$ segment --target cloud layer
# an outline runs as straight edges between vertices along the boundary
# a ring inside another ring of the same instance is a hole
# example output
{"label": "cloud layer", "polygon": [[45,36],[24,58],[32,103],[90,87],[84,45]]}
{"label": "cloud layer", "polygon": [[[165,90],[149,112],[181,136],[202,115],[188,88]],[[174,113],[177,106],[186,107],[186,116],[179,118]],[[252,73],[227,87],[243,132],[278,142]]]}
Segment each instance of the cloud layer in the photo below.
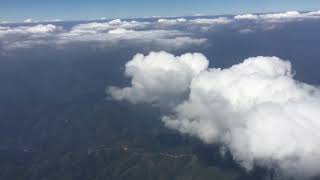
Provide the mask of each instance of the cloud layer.
{"label": "cloud layer", "polygon": [[234,19],[241,20],[259,20],[278,21],[285,21],[303,19],[309,19],[320,18],[320,9],[319,11],[315,11],[309,12],[301,13],[297,11],[289,11],[281,13],[259,14],[261,15],[248,14],[238,15],[234,17]]}
{"label": "cloud layer", "polygon": [[184,18],[172,19],[159,19],[158,22],[159,24],[170,25],[189,24],[187,25],[198,24],[205,25],[224,24],[228,24],[232,22],[232,20],[226,17],[219,17],[217,18],[201,18],[191,19],[189,20]]}
{"label": "cloud layer", "polygon": [[261,14],[256,15],[250,14],[239,15],[232,17],[208,17],[179,18],[159,19],[156,21],[140,19],[139,21],[126,21],[118,19],[108,21],[102,20],[99,21],[76,24],[71,27],[65,27],[61,22],[56,25],[52,22],[40,23],[29,19],[23,24],[19,24],[9,23],[0,25],[0,50],[5,49],[28,48],[40,45],[63,45],[71,43],[84,42],[99,43],[104,45],[108,45],[113,47],[119,43],[122,45],[128,45],[132,44],[154,46],[164,50],[183,48],[193,46],[201,46],[207,42],[205,33],[222,30],[225,28],[234,29],[238,29],[238,32],[245,34],[253,33],[260,30],[264,31],[276,29],[281,23],[311,19],[320,19],[320,11],[306,12],[302,13],[295,11],[290,11],[283,13]]}
{"label": "cloud layer", "polygon": [[320,88],[296,81],[290,62],[274,57],[255,57],[246,59],[241,63],[225,69],[213,68],[208,68],[208,61],[202,54],[187,54],[176,57],[163,51],[145,56],[139,54],[126,64],[126,75],[132,78],[132,86],[124,88],[110,88],[109,93],[115,100],[126,100],[133,103],[155,103],[172,107],[172,114],[161,118],[167,127],[198,137],[207,143],[220,143],[229,149],[235,160],[248,170],[252,169],[255,165],[278,169],[282,173],[291,177],[302,178],[312,177],[319,174],[320,166]]}
{"label": "cloud layer", "polygon": [[111,46],[122,42],[124,45],[132,43],[139,44],[145,44],[157,46],[157,47],[172,48],[176,49],[188,46],[200,46],[206,42],[206,38],[197,38],[191,33],[185,32],[175,29],[161,29],[153,28],[150,22],[124,21],[118,19],[106,22],[95,22],[78,24],[69,29],[52,24],[43,24],[23,26],[0,26],[0,38],[1,42],[0,44],[3,49],[29,48],[38,45],[61,45],[80,42],[92,42],[105,43]]}

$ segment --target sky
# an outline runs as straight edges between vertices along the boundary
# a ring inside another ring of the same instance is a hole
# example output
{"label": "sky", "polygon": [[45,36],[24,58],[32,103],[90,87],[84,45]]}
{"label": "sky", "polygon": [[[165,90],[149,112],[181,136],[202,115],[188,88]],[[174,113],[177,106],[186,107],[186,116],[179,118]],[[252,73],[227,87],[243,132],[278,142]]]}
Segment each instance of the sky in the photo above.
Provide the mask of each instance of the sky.
{"label": "sky", "polygon": [[257,0],[185,0],[163,0],[159,1],[151,0],[67,0],[69,1],[61,0],[27,0],[0,0],[0,21],[22,21],[27,19],[42,20],[51,20],[55,19],[68,20],[78,20],[97,19],[102,17],[113,18],[163,16],[179,16],[199,14],[213,15],[246,13],[261,12],[270,12],[292,10],[297,10],[301,11],[310,10],[316,10],[320,9],[320,5],[319,0],[263,0],[265,1]]}

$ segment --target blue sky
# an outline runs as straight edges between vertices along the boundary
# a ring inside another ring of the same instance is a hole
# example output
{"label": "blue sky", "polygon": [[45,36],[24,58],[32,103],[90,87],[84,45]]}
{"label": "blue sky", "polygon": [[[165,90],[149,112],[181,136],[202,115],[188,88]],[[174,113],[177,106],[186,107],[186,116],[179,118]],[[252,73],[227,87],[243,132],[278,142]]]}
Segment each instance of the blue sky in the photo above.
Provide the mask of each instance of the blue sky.
{"label": "blue sky", "polygon": [[21,21],[30,18],[36,20],[58,19],[67,20],[94,19],[104,17],[111,18],[157,16],[178,16],[198,14],[218,15],[219,14],[235,14],[251,12],[267,12],[293,10],[316,10],[320,9],[320,5],[319,0],[234,0],[156,0],[74,0],[0,0],[0,21]]}

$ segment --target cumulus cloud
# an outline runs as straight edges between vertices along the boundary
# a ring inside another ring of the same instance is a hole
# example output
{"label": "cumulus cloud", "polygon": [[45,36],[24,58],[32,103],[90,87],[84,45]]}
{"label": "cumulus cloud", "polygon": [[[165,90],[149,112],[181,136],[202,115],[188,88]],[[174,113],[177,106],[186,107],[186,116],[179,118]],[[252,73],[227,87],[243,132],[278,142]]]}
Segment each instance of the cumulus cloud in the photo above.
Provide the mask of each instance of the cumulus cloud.
{"label": "cumulus cloud", "polygon": [[247,59],[242,63],[227,69],[211,69],[194,78],[190,86],[190,91],[189,99],[175,108],[175,115],[168,117],[164,117],[163,120],[168,127],[176,129],[184,133],[189,133],[199,137],[204,141],[208,143],[220,142],[226,145],[231,151],[235,158],[245,167],[249,169],[255,164],[262,165],[269,165],[275,163],[284,171],[297,175],[302,173],[308,175],[314,175],[318,173],[319,169],[314,167],[319,167],[320,153],[319,131],[320,125],[319,117],[320,103],[320,89],[301,82],[294,81],[290,63],[275,57],[257,57]]}
{"label": "cumulus cloud", "polygon": [[99,22],[95,22],[82,24],[79,24],[75,26],[71,29],[71,33],[80,33],[84,32],[95,33],[104,32],[109,30],[121,28],[124,29],[140,29],[145,28],[151,23],[147,22],[129,21],[123,21],[119,19],[115,19],[108,22],[103,23]]}
{"label": "cumulus cloud", "polygon": [[180,36],[182,37],[177,37],[169,39],[158,39],[155,43],[163,47],[169,47],[175,49],[179,48],[195,46],[199,46],[204,45],[207,41],[207,39],[203,38],[194,38],[186,36]]}
{"label": "cumulus cloud", "polygon": [[0,27],[0,35],[5,36],[3,35],[16,34],[34,34],[41,33],[39,34],[47,33],[51,33],[56,31],[59,30],[60,27],[58,27],[54,25],[50,24],[46,25],[38,24],[40,25],[30,26],[22,26],[14,28],[8,27]]}
{"label": "cumulus cloud", "polygon": [[184,18],[172,19],[160,19],[159,18],[158,23],[166,25],[177,25],[182,24],[186,25],[197,24],[206,25],[223,24],[227,24],[231,22],[232,22],[232,20],[226,17],[219,17],[217,18],[204,18],[188,19],[188,20]]}
{"label": "cumulus cloud", "polygon": [[277,22],[288,21],[303,19],[311,19],[320,18],[320,11],[313,11],[309,12],[301,13],[297,11],[286,11],[288,12],[274,13],[262,14],[258,15],[250,14],[246,14],[234,16],[234,19],[239,20],[258,20],[273,21]]}
{"label": "cumulus cloud", "polygon": [[237,20],[242,19],[257,19],[260,17],[258,15],[248,14],[244,14],[242,15],[238,15],[233,18],[235,19],[239,19]]}
{"label": "cumulus cloud", "polygon": [[222,26],[224,26],[230,24],[235,21],[231,18],[227,17],[216,17],[212,18],[193,18],[187,19],[183,18],[171,19],[159,19],[153,26],[159,29],[179,29],[184,31],[193,33],[198,32],[196,33],[203,32],[208,32],[208,31],[217,29]]}
{"label": "cumulus cloud", "polygon": [[7,24],[12,23],[14,22],[6,21],[0,21],[0,24]]}
{"label": "cumulus cloud", "polygon": [[26,23],[29,23],[34,21],[31,19],[27,19],[23,21]]}
{"label": "cumulus cloud", "polygon": [[201,18],[190,20],[191,23],[202,24],[228,24],[232,22],[232,20],[228,18],[224,17],[218,17],[220,18],[215,18],[211,19]]}
{"label": "cumulus cloud", "polygon": [[[41,23],[18,24],[2,24],[0,31],[1,49],[11,49],[32,47],[36,45],[62,45],[87,42],[97,43],[98,45],[109,46],[114,47],[115,43],[122,43],[126,45],[141,45],[148,43],[152,47],[159,46],[165,50],[173,48],[177,49],[189,46],[199,46],[206,43],[206,33],[215,31],[218,32],[224,27],[237,30],[239,33],[246,34],[263,31],[275,30],[284,26],[281,22],[309,19],[320,19],[320,12],[318,11],[300,13],[296,11],[290,11],[283,13],[261,14],[257,15],[251,14],[238,15],[233,18],[227,17],[202,18],[198,17],[190,18],[178,18],[160,19],[157,21],[126,21],[118,19],[105,22],[93,22],[77,24],[72,27],[57,25],[51,22]],[[27,22],[36,22],[29,19]],[[245,20],[250,22],[241,23]]]}
{"label": "cumulus cloud", "polygon": [[47,43],[47,38],[55,36],[55,34],[61,31],[62,31],[62,27],[49,24],[45,25],[41,24],[37,24],[39,25],[32,26],[28,26],[8,27],[1,27],[0,25],[0,39],[4,48],[9,49],[19,48],[33,46],[31,45],[43,44]]}
{"label": "cumulus cloud", "polygon": [[158,23],[171,24],[183,23],[187,22],[187,20],[183,18],[179,18],[177,19],[160,19],[159,18]]}
{"label": "cumulus cloud", "polygon": [[151,27],[149,22],[127,21],[123,21],[118,19],[107,22],[94,22],[78,24],[68,29],[63,29],[62,27],[50,24],[43,25],[43,24],[24,26],[0,27],[0,38],[2,42],[2,48],[8,49],[23,48],[31,47],[35,45],[50,45],[65,44],[79,42],[108,42],[112,47],[112,44],[117,43],[125,42],[126,44],[130,44],[130,42],[138,44],[148,43],[155,46],[164,46],[167,48],[180,48],[188,46],[199,46],[206,42],[206,39],[193,37],[192,33],[186,33],[179,30],[163,30]]}
{"label": "cumulus cloud", "polygon": [[[259,31],[267,31],[279,29],[284,27],[285,23],[290,22],[302,21],[311,20],[320,20],[320,15],[319,11],[305,12],[291,11],[287,11],[289,12],[274,13],[262,14],[245,14],[234,16],[234,19],[240,29],[239,32],[243,34],[246,34]],[[250,20],[250,23],[246,22]],[[245,21],[245,23],[241,22]]]}
{"label": "cumulus cloud", "polygon": [[255,32],[255,30],[248,28],[244,28],[246,29],[241,29],[240,28],[239,33],[244,34],[250,34]]}
{"label": "cumulus cloud", "polygon": [[22,22],[27,23],[36,23],[39,22],[32,19],[27,19]]}
{"label": "cumulus cloud", "polygon": [[46,22],[61,22],[63,20],[59,19],[50,19],[48,20],[44,21]]}
{"label": "cumulus cloud", "polygon": [[174,109],[172,114],[161,118],[167,127],[198,137],[207,143],[220,143],[229,149],[236,161],[249,170],[255,165],[278,169],[282,173],[289,176],[299,178],[308,178],[319,174],[320,166],[320,88],[295,80],[293,71],[290,62],[274,57],[255,57],[246,59],[241,63],[225,69],[215,68],[208,68],[208,61],[202,54],[187,54],[176,57],[163,51],[145,56],[139,54],[126,64],[126,75],[132,79],[131,87],[121,88],[110,87],[108,91],[115,100],[126,100],[133,103],[158,103],[170,105]]}
{"label": "cumulus cloud", "polygon": [[313,16],[320,16],[320,10],[316,11],[307,12],[306,15]]}
{"label": "cumulus cloud", "polygon": [[121,34],[133,32],[132,30],[128,30],[123,28],[116,28],[118,29],[111,30],[107,33],[114,34]]}
{"label": "cumulus cloud", "polygon": [[134,42],[137,44],[143,44],[147,43],[151,45],[159,46],[165,48],[182,48],[188,46],[198,46],[203,45],[207,40],[203,38],[193,38],[191,34],[185,33],[175,30],[142,30],[138,31],[134,30],[129,30],[122,28],[116,28],[118,29],[113,29],[103,32],[98,32],[100,33],[88,31],[73,31],[65,33],[59,34],[59,37],[57,39],[57,43],[63,44],[71,42],[85,42],[89,41],[100,42],[119,43],[120,42]]}
{"label": "cumulus cloud", "polygon": [[282,13],[278,13],[266,14],[260,15],[261,18],[268,19],[277,19],[292,18],[296,18],[301,17],[304,15],[296,11],[289,11],[287,12]]}
{"label": "cumulus cloud", "polygon": [[154,103],[164,105],[174,106],[179,102],[187,95],[192,78],[208,67],[208,60],[201,54],[196,53],[194,54],[189,53],[181,56],[177,56],[164,52],[155,53],[153,52],[148,55],[138,54],[130,61],[126,65],[126,69],[125,73],[127,77],[132,78],[131,87],[127,87],[122,89],[114,87],[108,88],[108,92],[115,100],[126,100],[132,103],[137,103],[141,102]]}

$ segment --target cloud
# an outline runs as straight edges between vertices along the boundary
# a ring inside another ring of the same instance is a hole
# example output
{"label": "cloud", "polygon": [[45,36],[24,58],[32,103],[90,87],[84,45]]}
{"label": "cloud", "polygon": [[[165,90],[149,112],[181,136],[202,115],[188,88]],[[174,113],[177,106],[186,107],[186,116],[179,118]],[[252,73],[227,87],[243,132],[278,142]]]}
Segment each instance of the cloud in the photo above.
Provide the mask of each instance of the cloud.
{"label": "cloud", "polygon": [[239,33],[244,34],[250,34],[255,32],[255,30],[248,28],[244,28],[246,29],[241,29],[240,28]]}
{"label": "cloud", "polygon": [[242,15],[238,15],[233,18],[239,20],[244,19],[257,19],[260,17],[258,15],[248,14],[244,14]]}
{"label": "cloud", "polygon": [[186,19],[182,18],[172,19],[159,19],[154,25],[155,28],[160,29],[178,29],[182,30],[186,32],[195,33],[208,32],[208,31],[217,29],[221,26],[227,25],[232,23],[234,20],[230,18],[226,17],[220,17],[216,18],[196,18]]}
{"label": "cloud", "polygon": [[177,37],[169,39],[158,39],[155,43],[163,47],[169,47],[175,49],[187,47],[198,46],[204,45],[207,41],[207,39],[203,38],[193,38],[186,36],[180,36],[182,37]]}
{"label": "cloud", "polygon": [[261,18],[266,19],[280,19],[295,18],[303,17],[303,14],[298,13],[300,12],[294,11],[290,11],[282,13],[278,13],[266,14],[260,15]]}
{"label": "cloud", "polygon": [[111,30],[107,33],[114,34],[123,34],[133,32],[132,30],[128,30],[121,28],[116,28],[118,29]]}
{"label": "cloud", "polygon": [[211,19],[201,18],[190,20],[190,23],[201,24],[228,24],[232,22],[232,20],[228,18],[224,17],[218,17],[220,18],[215,18]]}
{"label": "cloud", "polygon": [[127,21],[121,21],[120,19],[116,19],[111,21],[103,23],[97,22],[87,23],[83,24],[79,24],[75,26],[71,29],[71,33],[77,33],[86,32],[93,33],[104,32],[109,30],[121,28],[124,29],[140,29],[145,28],[150,24],[147,22]]}
{"label": "cloud", "polygon": [[160,19],[159,18],[158,23],[168,24],[172,24],[183,23],[187,22],[187,20],[183,18],[180,18],[176,19]]}
{"label": "cloud", "polygon": [[140,44],[144,44],[148,43],[150,47],[150,45],[159,46],[163,48],[181,48],[189,46],[199,46],[203,45],[207,40],[203,38],[193,38],[191,34],[184,33],[176,30],[143,30],[139,31],[133,30],[129,30],[122,28],[116,28],[118,29],[113,29],[103,32],[98,32],[90,30],[80,31],[75,31],[73,30],[70,32],[59,34],[59,37],[57,39],[57,43],[64,44],[71,42],[86,42],[90,41],[95,42],[104,42],[115,43],[126,42],[125,44],[133,42],[137,45]]}
{"label": "cloud", "polygon": [[[180,18],[160,19],[156,22],[150,21],[126,21],[118,19],[105,22],[93,22],[77,24],[72,27],[51,24],[43,23],[31,23],[22,25],[20,24],[2,24],[0,31],[1,50],[21,48],[27,48],[39,45],[47,45],[51,46],[58,45],[64,45],[87,42],[95,43],[99,45],[115,47],[115,43],[122,43],[122,45],[144,45],[147,43],[152,47],[159,46],[156,48],[165,50],[172,49],[184,48],[188,46],[199,46],[205,44],[207,41],[205,37],[206,33],[215,31],[220,33],[221,27],[227,26],[232,29],[236,28],[239,33],[246,34],[263,31],[274,30],[283,27],[282,22],[288,22],[307,19],[320,19],[320,11],[305,12],[290,11],[283,13],[279,13],[261,14],[257,15],[251,14],[238,15],[233,18],[228,17],[202,18],[197,17],[193,18]],[[35,22],[29,19],[27,22]],[[245,20],[250,22],[241,23]]]}
{"label": "cloud", "polygon": [[[246,34],[254,32],[265,31],[275,30],[284,27],[285,23],[290,22],[302,21],[311,20],[318,20],[320,19],[320,15],[319,11],[303,12],[293,11],[290,11],[286,12],[279,13],[257,14],[245,14],[234,16],[235,24],[240,28],[239,32],[243,34]],[[246,22],[250,20],[250,23]],[[246,23],[241,23],[244,22]]]}
{"label": "cloud", "polygon": [[26,26],[18,26],[4,27],[0,26],[0,40],[3,42],[1,48],[5,49],[28,48],[37,45],[65,45],[70,43],[85,42],[92,42],[99,43],[108,42],[108,44],[112,46],[116,43],[123,43],[127,45],[133,44],[140,45],[147,43],[153,46],[164,46],[164,49],[171,48],[182,48],[188,46],[198,46],[205,43],[207,39],[201,38],[195,38],[192,33],[186,33],[179,30],[159,30],[156,28],[151,27],[149,22],[127,21],[122,21],[117,19],[105,23],[95,22],[79,24],[72,27],[69,30],[62,27],[50,24],[44,25],[42,24]]}
{"label": "cloud", "polygon": [[239,20],[255,20],[272,21],[279,22],[296,20],[303,19],[311,19],[320,18],[320,11],[314,11],[301,13],[297,11],[286,11],[288,12],[274,13],[262,14],[258,15],[250,14],[246,14],[234,16],[234,19]]}
{"label": "cloud", "polygon": [[8,49],[23,48],[32,46],[37,45],[49,43],[47,41],[47,39],[51,37],[54,37],[56,33],[62,31],[62,27],[49,24],[45,25],[41,24],[37,24],[39,25],[32,26],[28,26],[8,27],[1,27],[0,25],[0,39],[2,42],[2,46],[4,49]]}
{"label": "cloud", "polygon": [[0,27],[0,36],[8,35],[13,34],[34,34],[41,33],[39,34],[51,33],[56,31],[60,29],[61,28],[51,24],[46,25],[38,24],[40,25],[30,26],[21,26],[13,28],[9,27]]}
{"label": "cloud", "polygon": [[313,11],[305,13],[306,15],[313,16],[320,16],[320,10],[316,11]]}
{"label": "cloud", "polygon": [[177,25],[181,24],[188,25],[194,24],[203,25],[222,24],[227,24],[232,22],[232,20],[226,17],[220,17],[216,18],[200,18],[192,19],[188,20],[183,18],[173,19],[160,19],[159,18],[158,23],[165,25]]}
{"label": "cloud", "polygon": [[45,22],[61,22],[63,20],[59,19],[50,19],[48,20],[43,21]]}
{"label": "cloud", "polygon": [[27,19],[23,22],[28,23],[30,23],[34,21],[31,19]]}
{"label": "cloud", "polygon": [[153,52],[148,55],[138,54],[130,61],[126,65],[126,69],[125,73],[127,77],[132,78],[131,87],[127,87],[122,89],[114,87],[109,87],[108,92],[115,100],[126,100],[132,103],[146,102],[172,106],[181,101],[188,92],[190,83],[193,77],[194,76],[204,70],[208,67],[208,60],[201,54],[196,53],[194,54],[189,53],[181,56],[177,56],[164,52],[159,52],[157,53]]}
{"label": "cloud", "polygon": [[172,114],[161,118],[167,127],[198,137],[207,143],[220,143],[229,149],[236,161],[249,170],[256,165],[277,169],[286,176],[298,178],[308,178],[319,174],[320,166],[320,88],[295,80],[293,71],[290,62],[274,57],[257,57],[249,58],[238,64],[226,69],[214,68],[208,68],[208,61],[202,54],[187,54],[176,57],[174,55],[163,52],[154,52],[147,56],[139,54],[126,64],[126,75],[132,79],[130,87],[122,88],[111,87],[108,91],[115,100],[126,100],[133,103],[158,103],[173,107]]}
{"label": "cloud", "polygon": [[6,21],[0,21],[0,24],[7,24],[12,23],[14,22]]}
{"label": "cloud", "polygon": [[27,19],[22,22],[27,23],[37,23],[39,21],[35,21],[32,19]]}

